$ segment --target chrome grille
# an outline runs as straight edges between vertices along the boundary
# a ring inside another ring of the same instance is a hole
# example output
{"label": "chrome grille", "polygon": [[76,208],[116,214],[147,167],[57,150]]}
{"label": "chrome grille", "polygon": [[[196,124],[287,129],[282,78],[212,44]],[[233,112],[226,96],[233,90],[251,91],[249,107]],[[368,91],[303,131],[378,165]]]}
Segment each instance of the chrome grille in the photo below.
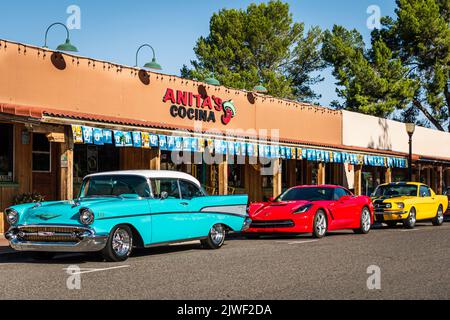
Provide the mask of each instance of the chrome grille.
{"label": "chrome grille", "polygon": [[75,243],[81,240],[76,236],[81,233],[87,230],[81,227],[49,226],[24,226],[19,228],[18,236],[22,239],[26,241],[35,242],[66,242]]}

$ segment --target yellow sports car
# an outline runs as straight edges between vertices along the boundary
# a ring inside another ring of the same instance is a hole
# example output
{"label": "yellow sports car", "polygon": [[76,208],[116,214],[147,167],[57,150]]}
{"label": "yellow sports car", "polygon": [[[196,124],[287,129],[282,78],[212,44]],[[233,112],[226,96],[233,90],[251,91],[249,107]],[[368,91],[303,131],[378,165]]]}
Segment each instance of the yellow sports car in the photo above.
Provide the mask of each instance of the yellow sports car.
{"label": "yellow sports car", "polygon": [[426,185],[421,183],[411,182],[403,183],[391,183],[379,185],[372,196],[375,212],[375,221],[385,223],[391,227],[395,226],[398,222],[402,222],[405,227],[411,229],[415,227],[416,221],[423,220],[431,220],[434,226],[442,225],[444,219],[444,215],[448,206],[448,200],[446,196],[436,195],[434,191]]}

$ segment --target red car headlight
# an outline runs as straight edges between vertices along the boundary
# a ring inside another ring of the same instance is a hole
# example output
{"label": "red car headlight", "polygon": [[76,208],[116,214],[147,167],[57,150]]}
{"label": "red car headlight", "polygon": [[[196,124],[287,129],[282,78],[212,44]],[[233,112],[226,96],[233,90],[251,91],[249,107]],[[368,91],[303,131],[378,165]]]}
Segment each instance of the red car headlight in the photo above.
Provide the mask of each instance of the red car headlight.
{"label": "red car headlight", "polygon": [[303,206],[302,206],[296,209],[293,213],[294,214],[300,214],[305,213],[314,205],[310,204],[308,204]]}

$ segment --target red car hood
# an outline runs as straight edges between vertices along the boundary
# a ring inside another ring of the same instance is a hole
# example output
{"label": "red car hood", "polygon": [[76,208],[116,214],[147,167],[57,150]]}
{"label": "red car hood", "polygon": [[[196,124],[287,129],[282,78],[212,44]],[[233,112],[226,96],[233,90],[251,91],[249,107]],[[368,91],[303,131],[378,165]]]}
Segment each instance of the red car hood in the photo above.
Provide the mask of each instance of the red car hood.
{"label": "red car hood", "polygon": [[311,203],[310,201],[288,201],[286,202],[280,202],[260,203],[256,203],[251,205],[249,214],[251,219],[256,220],[275,220],[292,219],[292,212],[293,212],[300,207],[305,205]]}

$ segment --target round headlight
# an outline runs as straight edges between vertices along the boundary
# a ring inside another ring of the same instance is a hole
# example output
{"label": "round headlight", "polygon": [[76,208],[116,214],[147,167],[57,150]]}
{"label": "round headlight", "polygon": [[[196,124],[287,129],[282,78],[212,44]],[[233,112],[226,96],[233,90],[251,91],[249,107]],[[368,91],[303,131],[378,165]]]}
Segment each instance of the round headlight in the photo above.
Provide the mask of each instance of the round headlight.
{"label": "round headlight", "polygon": [[87,209],[81,209],[79,218],[81,223],[85,225],[89,225],[93,223],[94,221],[94,214],[91,210]]}
{"label": "round headlight", "polygon": [[392,204],[391,203],[387,203],[386,206],[386,208],[390,208],[388,209],[392,208]]}
{"label": "round headlight", "polygon": [[17,211],[13,209],[6,209],[5,211],[7,222],[11,225],[13,225],[17,223],[19,219],[19,215]]}
{"label": "round headlight", "polygon": [[400,202],[398,203],[396,203],[398,207],[398,208],[403,209],[405,207],[404,203]]}

